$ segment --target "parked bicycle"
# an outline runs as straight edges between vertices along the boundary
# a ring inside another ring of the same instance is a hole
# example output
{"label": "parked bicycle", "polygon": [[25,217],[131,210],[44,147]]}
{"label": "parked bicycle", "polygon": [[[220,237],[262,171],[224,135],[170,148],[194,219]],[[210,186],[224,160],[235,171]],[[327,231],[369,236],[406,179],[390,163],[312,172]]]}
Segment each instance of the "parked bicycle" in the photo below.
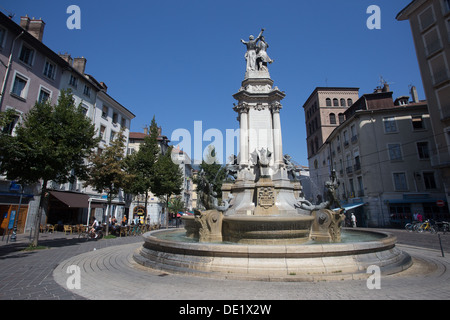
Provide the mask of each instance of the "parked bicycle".
{"label": "parked bicycle", "polygon": [[420,225],[417,229],[417,231],[421,233],[425,231],[428,231],[434,234],[435,233],[437,233],[437,231],[435,227],[432,223],[431,220],[428,219]]}
{"label": "parked bicycle", "polygon": [[99,239],[103,238],[103,232],[102,230],[94,231],[91,228],[90,230],[81,232],[79,235],[79,239],[83,239],[87,241],[87,240],[94,239]]}
{"label": "parked bicycle", "polygon": [[445,235],[445,233],[450,231],[450,223],[445,221],[439,221],[441,222],[436,222],[435,227],[438,232],[443,232]]}
{"label": "parked bicycle", "polygon": [[418,221],[414,221],[410,223],[408,223],[405,225],[405,229],[410,232],[417,231],[418,227],[423,223]]}

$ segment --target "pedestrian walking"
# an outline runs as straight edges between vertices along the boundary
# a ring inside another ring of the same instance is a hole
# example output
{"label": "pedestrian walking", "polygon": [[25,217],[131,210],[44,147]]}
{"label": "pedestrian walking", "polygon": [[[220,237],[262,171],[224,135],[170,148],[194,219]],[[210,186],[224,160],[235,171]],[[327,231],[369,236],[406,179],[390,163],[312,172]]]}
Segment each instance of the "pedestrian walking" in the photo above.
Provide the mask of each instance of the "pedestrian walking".
{"label": "pedestrian walking", "polygon": [[355,217],[354,213],[352,213],[351,216],[352,225],[354,228],[357,227],[357,226],[356,222],[357,224],[356,215]]}

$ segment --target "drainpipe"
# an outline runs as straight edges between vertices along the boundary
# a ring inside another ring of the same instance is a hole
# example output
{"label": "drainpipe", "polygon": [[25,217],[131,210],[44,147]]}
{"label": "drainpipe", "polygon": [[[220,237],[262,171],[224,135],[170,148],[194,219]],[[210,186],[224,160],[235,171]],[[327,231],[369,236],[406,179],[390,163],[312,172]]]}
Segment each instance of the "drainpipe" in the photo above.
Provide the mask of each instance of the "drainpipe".
{"label": "drainpipe", "polygon": [[9,75],[12,63],[12,59],[15,43],[25,32],[26,31],[22,31],[13,41],[11,46],[11,50],[7,67],[6,68],[5,76],[3,82],[0,97],[0,112],[2,109],[2,107],[4,95],[6,89],[6,85]]}

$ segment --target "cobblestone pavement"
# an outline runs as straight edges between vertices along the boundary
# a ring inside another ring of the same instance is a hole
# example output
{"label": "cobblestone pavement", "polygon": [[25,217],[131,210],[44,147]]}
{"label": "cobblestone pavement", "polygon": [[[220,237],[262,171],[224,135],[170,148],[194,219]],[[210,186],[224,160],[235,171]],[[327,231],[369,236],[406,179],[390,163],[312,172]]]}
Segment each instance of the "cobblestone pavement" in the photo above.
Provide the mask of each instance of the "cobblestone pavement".
{"label": "cobblestone pavement", "polygon": [[[132,254],[142,243],[142,237],[128,237],[86,242],[79,242],[75,237],[60,235],[53,235],[41,240],[40,244],[50,248],[30,252],[16,251],[25,244],[0,244],[0,299],[38,299],[45,300],[52,299],[77,300],[81,299],[110,300],[139,299],[206,300],[230,300],[253,299],[268,300],[317,299],[403,299],[411,300],[438,299],[450,299],[450,234],[442,235],[441,240],[446,257],[442,257],[437,235],[411,233],[401,230],[386,230],[397,235],[399,248],[409,253],[415,261],[414,266],[399,275],[383,276],[381,280],[381,289],[368,290],[366,280],[310,282],[275,282],[222,280],[169,274],[140,267],[133,261]],[[69,290],[67,286],[68,277],[67,268],[72,265],[80,266],[81,288]]]}

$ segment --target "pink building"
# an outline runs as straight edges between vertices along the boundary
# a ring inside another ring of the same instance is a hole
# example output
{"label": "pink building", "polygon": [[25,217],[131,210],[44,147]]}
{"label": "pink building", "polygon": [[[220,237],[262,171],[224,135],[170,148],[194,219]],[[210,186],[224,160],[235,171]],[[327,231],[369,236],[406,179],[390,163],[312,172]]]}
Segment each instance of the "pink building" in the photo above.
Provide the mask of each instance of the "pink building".
{"label": "pink building", "polygon": [[4,111],[8,109],[14,109],[23,114],[29,111],[37,101],[49,100],[54,104],[57,102],[62,71],[66,63],[61,57],[46,46],[42,41],[44,32],[45,22],[40,19],[31,19],[26,16],[21,18],[20,25],[18,25],[8,17],[0,12],[0,59],[4,65],[0,70],[1,87],[0,100],[0,111]]}

